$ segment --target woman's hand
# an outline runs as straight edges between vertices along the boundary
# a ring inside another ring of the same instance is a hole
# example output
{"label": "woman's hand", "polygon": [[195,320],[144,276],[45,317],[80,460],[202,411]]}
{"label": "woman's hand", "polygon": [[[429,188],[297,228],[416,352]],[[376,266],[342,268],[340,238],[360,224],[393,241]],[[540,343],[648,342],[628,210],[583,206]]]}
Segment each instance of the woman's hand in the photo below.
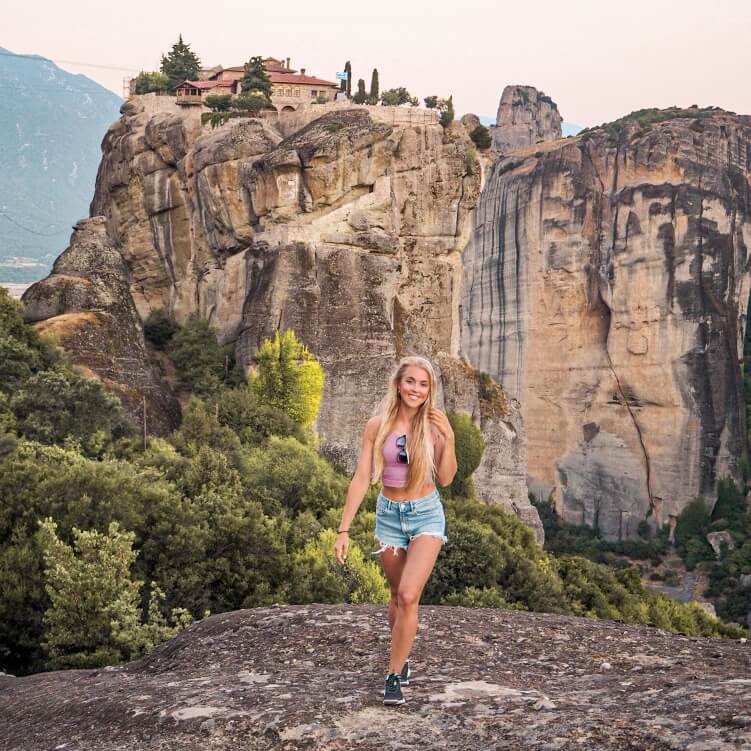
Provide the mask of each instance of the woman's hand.
{"label": "woman's hand", "polygon": [[337,533],[334,549],[335,556],[338,563],[343,564],[345,563],[349,546],[349,534],[345,532]]}
{"label": "woman's hand", "polygon": [[432,426],[440,433],[444,440],[454,440],[454,433],[446,414],[440,410],[435,408],[431,408],[428,415],[429,420]]}

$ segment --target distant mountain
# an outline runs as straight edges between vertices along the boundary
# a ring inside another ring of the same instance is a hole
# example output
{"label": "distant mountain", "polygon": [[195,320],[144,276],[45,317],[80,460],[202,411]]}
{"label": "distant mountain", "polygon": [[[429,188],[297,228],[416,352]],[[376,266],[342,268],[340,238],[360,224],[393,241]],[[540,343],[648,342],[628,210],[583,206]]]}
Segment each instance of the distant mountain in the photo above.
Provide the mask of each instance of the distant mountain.
{"label": "distant mountain", "polygon": [[100,154],[100,144],[108,126],[118,118],[122,99],[85,76],[66,73],[45,57],[16,55],[0,47],[0,281],[28,282],[45,276],[53,260],[67,245],[74,222],[88,215]]}
{"label": "distant mountain", "polygon": [[[584,128],[582,126],[572,123],[562,122],[562,135],[564,136],[575,135]],[[481,123],[487,126],[495,125],[496,120],[496,116],[480,116]]]}

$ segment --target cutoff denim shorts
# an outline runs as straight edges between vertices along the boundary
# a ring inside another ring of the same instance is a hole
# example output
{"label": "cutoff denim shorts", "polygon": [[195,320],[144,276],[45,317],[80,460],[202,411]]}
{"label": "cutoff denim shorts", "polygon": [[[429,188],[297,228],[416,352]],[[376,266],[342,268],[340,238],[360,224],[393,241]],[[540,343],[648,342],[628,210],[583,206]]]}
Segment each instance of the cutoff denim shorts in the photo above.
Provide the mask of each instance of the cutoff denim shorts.
{"label": "cutoff denim shorts", "polygon": [[376,520],[375,537],[381,547],[371,554],[379,554],[389,549],[396,555],[398,549],[407,549],[411,540],[418,536],[427,535],[437,537],[445,544],[448,540],[446,533],[446,523],[444,509],[437,489],[425,496],[411,500],[399,501],[392,501],[380,493],[376,502]]}

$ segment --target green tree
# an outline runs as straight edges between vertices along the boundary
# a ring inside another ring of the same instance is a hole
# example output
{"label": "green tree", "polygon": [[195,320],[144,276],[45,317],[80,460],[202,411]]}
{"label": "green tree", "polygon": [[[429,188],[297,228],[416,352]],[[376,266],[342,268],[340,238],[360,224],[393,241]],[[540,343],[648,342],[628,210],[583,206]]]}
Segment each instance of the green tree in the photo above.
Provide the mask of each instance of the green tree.
{"label": "green tree", "polygon": [[449,126],[454,120],[455,114],[453,103],[453,97],[449,95],[448,99],[443,99],[439,101],[437,106],[441,113],[440,118],[440,124],[445,128]]}
{"label": "green tree", "polygon": [[250,383],[260,401],[284,412],[302,426],[311,426],[317,415],[323,394],[324,378],[323,370],[319,362],[297,338],[293,330],[287,329],[282,333],[276,332],[274,340],[265,339],[256,353],[257,369],[251,373]]}
{"label": "green tree", "polygon": [[245,94],[255,94],[265,97],[266,106],[271,105],[271,97],[272,89],[271,82],[263,66],[263,60],[261,56],[253,56],[245,63],[244,70],[244,74],[241,80],[241,91]]}
{"label": "green tree", "polygon": [[204,101],[205,105],[215,112],[225,112],[229,111],[232,102],[232,98],[231,94],[212,94],[205,97]]}
{"label": "green tree", "polygon": [[231,105],[232,109],[242,112],[249,113],[256,113],[262,109],[270,106],[271,100],[264,94],[259,91],[253,91],[251,92],[245,92],[232,101]]}
{"label": "green tree", "polygon": [[358,104],[363,104],[367,101],[368,97],[365,88],[365,83],[363,79],[359,79],[357,86],[357,93],[353,97],[353,101]]}
{"label": "green tree", "polygon": [[469,415],[450,411],[447,416],[454,432],[455,440],[455,449],[457,460],[457,471],[449,489],[452,495],[462,497],[473,497],[474,491],[471,476],[480,464],[485,447],[485,442],[482,432],[475,424]]}
{"label": "green tree", "polygon": [[170,357],[174,365],[181,385],[199,395],[211,393],[218,388],[227,371],[227,354],[219,344],[215,333],[206,319],[201,318],[198,314],[193,314],[184,325],[174,336]]}
{"label": "green tree", "polygon": [[41,524],[41,540],[44,553],[46,588],[51,603],[43,616],[47,631],[43,646],[49,658],[48,666],[53,669],[67,667],[90,667],[116,663],[148,653],[160,642],[173,636],[193,621],[184,609],[173,610],[171,615],[174,625],[168,626],[159,608],[163,595],[157,587],[152,588],[149,606],[150,623],[144,625],[141,621],[138,603],[142,582],[133,580],[130,571],[137,554],[132,548],[135,533],[121,531],[116,521],[110,524],[106,535],[94,531],[73,530],[74,541],[71,547],[58,537],[56,523],[50,517]]}
{"label": "green tree", "polygon": [[424,103],[427,108],[432,109],[437,107],[438,103],[438,96],[432,95],[424,98]]}
{"label": "green tree", "polygon": [[388,106],[399,106],[403,104],[411,104],[415,105],[417,100],[409,93],[407,89],[402,87],[387,90],[382,93],[381,98],[382,104]]}
{"label": "green tree", "polygon": [[168,76],[163,73],[152,71],[147,72],[141,71],[135,79],[135,94],[140,95],[155,92],[164,92],[169,90],[170,86],[170,81]]}
{"label": "green tree", "polygon": [[113,440],[126,435],[132,430],[124,415],[119,399],[105,390],[101,382],[92,380],[64,368],[39,372],[28,378],[10,400],[10,408],[17,419],[17,429],[20,435],[45,444],[61,443],[69,439],[78,443],[87,455],[98,455]]}
{"label": "green tree", "polygon": [[352,73],[351,62],[347,61],[345,64],[345,71],[347,74],[347,78],[344,90],[348,99],[352,98],[351,97],[351,89]]}
{"label": "green tree", "polygon": [[470,132],[470,137],[474,144],[481,150],[487,150],[491,145],[492,141],[489,130],[485,125],[480,124]]}
{"label": "green tree", "polygon": [[146,319],[144,323],[144,336],[149,341],[158,349],[163,350],[168,345],[179,328],[175,322],[168,316],[164,309],[160,308],[151,311]]}
{"label": "green tree", "polygon": [[173,89],[185,80],[195,80],[199,77],[201,64],[198,56],[190,49],[190,45],[184,42],[180,33],[178,40],[167,55],[162,55],[160,69],[162,74],[167,76],[169,90]]}
{"label": "green tree", "polygon": [[368,104],[374,105],[378,104],[379,98],[379,76],[378,71],[375,67],[372,72],[369,92],[368,99]]}

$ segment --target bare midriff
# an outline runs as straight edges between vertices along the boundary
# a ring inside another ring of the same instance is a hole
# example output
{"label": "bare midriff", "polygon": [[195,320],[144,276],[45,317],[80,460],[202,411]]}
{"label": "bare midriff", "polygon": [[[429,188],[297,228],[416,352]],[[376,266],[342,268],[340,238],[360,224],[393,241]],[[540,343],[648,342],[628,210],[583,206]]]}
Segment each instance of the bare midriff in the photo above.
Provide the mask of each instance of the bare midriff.
{"label": "bare midriff", "polygon": [[413,491],[408,493],[404,487],[392,487],[384,485],[382,488],[382,494],[388,499],[394,501],[400,501],[411,500],[415,498],[420,498],[431,493],[436,489],[436,485],[432,482],[423,484],[419,491]]}

